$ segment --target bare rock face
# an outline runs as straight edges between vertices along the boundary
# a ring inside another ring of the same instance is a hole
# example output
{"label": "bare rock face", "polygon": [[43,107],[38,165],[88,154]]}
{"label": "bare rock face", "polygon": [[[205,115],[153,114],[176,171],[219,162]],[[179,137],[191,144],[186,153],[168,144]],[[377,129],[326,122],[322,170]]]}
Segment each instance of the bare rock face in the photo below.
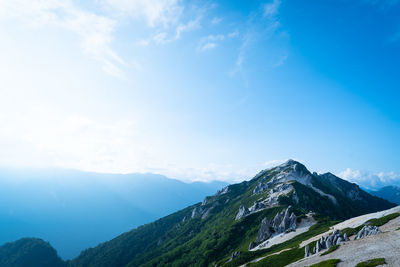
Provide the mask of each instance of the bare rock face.
{"label": "bare rock face", "polygon": [[257,194],[262,193],[268,189],[269,187],[270,186],[266,183],[263,183],[259,182],[255,188],[254,187],[253,194]]}
{"label": "bare rock face", "polygon": [[191,217],[192,219],[197,217],[201,215],[203,211],[203,208],[201,207],[197,207],[193,209]]}
{"label": "bare rock face", "polygon": [[[258,232],[257,237],[255,243],[250,243],[249,250],[253,248],[259,244],[270,238],[274,235],[292,231],[296,229],[296,222],[297,218],[295,214],[290,212],[290,205],[287,209],[277,213],[272,221],[270,223],[266,217],[262,220],[260,228]],[[242,206],[241,206],[238,214],[236,218],[240,217],[244,214],[249,211]]]}
{"label": "bare rock face", "polygon": [[354,240],[357,240],[363,238],[367,236],[379,234],[381,233],[380,229],[376,226],[364,226],[358,233]]}
{"label": "bare rock face", "polygon": [[307,244],[305,247],[305,258],[310,256],[309,247]]}
{"label": "bare rock face", "polygon": [[214,207],[209,207],[211,208],[206,209],[202,215],[201,219],[206,219],[210,214],[210,213]]}
{"label": "bare rock face", "polygon": [[244,217],[249,214],[249,212],[242,204],[239,208],[239,210],[237,215],[235,219],[236,220],[238,220]]}
{"label": "bare rock face", "polygon": [[296,220],[297,218],[294,213],[290,214],[289,209],[290,211],[290,207],[289,206],[286,210],[281,212],[277,213],[272,222],[272,226],[274,229],[276,233],[282,233],[292,231],[296,229]]}
{"label": "bare rock face", "polygon": [[210,214],[213,209],[218,205],[219,205],[218,202],[214,202],[214,203],[211,207],[207,207],[203,205],[196,207],[193,210],[191,216],[192,219],[199,217],[201,217],[201,219],[206,219]]}
{"label": "bare rock face", "polygon": [[265,203],[257,201],[249,208],[249,210],[250,214],[258,211],[262,209],[265,209],[267,206],[266,207]]}
{"label": "bare rock face", "polygon": [[259,243],[263,242],[263,241],[268,239],[271,235],[270,228],[271,226],[267,219],[268,218],[264,218],[261,223],[261,226],[258,232],[257,239],[256,237],[256,242]]}
{"label": "bare rock face", "polygon": [[320,250],[321,252],[321,242],[319,239],[316,243],[315,252],[313,253],[319,253]]}

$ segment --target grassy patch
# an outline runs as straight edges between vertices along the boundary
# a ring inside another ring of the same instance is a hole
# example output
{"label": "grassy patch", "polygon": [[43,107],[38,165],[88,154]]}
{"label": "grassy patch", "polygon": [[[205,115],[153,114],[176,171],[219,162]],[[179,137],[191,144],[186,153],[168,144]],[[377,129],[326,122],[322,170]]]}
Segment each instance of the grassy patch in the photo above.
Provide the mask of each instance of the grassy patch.
{"label": "grassy patch", "polygon": [[328,254],[338,249],[339,247],[339,245],[335,245],[331,247],[328,249],[328,250],[321,254],[321,256],[327,255]]}
{"label": "grassy patch", "polygon": [[308,267],[336,267],[337,265],[341,260],[339,259],[329,259],[331,260],[326,260],[312,265]]}
{"label": "grassy patch", "polygon": [[380,218],[372,219],[366,222],[365,224],[367,225],[378,226],[378,227],[383,225],[390,221],[391,220],[397,218],[399,215],[400,217],[400,213],[394,213],[390,214]]}
{"label": "grassy patch", "polygon": [[282,253],[266,257],[266,258],[258,262],[248,264],[248,266],[261,267],[265,266],[272,267],[280,267],[285,266],[291,263],[301,259],[304,258],[304,248],[293,248],[293,249],[286,251],[282,252]]}
{"label": "grassy patch", "polygon": [[386,264],[386,262],[384,258],[377,258],[373,259],[358,263],[356,266],[357,267],[372,267],[380,265]]}

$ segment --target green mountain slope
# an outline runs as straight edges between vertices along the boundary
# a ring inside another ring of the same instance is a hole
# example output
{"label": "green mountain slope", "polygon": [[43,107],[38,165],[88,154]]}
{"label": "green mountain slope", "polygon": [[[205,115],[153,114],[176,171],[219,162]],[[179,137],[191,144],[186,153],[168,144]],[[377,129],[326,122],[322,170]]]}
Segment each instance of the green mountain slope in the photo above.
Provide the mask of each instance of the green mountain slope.
{"label": "green mountain slope", "polygon": [[394,186],[387,186],[375,191],[374,191],[369,192],[373,195],[380,197],[389,201],[397,204],[400,205],[400,187]]}
{"label": "green mountain slope", "polygon": [[54,248],[51,247],[50,244],[40,239],[32,238],[24,238],[17,241],[11,243],[7,243],[0,247],[0,266],[5,267],[61,267],[66,265],[57,254]]}
{"label": "green mountain slope", "polygon": [[[262,220],[266,218],[270,223],[277,217],[277,213],[291,206],[290,211],[297,215],[297,221],[310,212],[317,213],[316,217],[319,223],[311,228],[309,232],[299,236],[296,242],[304,237],[324,231],[329,225],[331,220],[342,220],[363,214],[393,207],[392,203],[369,194],[362,190],[356,185],[343,180],[329,173],[321,175],[309,172],[305,166],[295,161],[290,160],[284,164],[261,172],[251,180],[228,186],[213,196],[207,197],[204,201],[163,218],[154,222],[140,227],[90,249],[85,250],[76,258],[69,262],[69,266],[205,266],[239,263],[238,259],[249,260],[274,250],[276,247],[255,252],[248,252],[249,244],[256,241]],[[290,241],[277,247],[282,247],[286,246],[290,247],[297,244]],[[235,256],[240,255],[230,263],[227,261],[235,251]],[[273,228],[271,234],[277,234],[278,228]]]}

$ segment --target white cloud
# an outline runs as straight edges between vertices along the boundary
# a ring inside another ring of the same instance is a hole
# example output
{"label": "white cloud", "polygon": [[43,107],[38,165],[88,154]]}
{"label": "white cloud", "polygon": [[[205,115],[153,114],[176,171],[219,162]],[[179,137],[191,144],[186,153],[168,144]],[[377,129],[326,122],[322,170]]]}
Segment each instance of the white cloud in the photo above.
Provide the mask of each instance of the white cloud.
{"label": "white cloud", "polygon": [[99,4],[103,7],[103,11],[95,8],[89,10],[79,6],[77,1],[69,0],[62,1],[54,0],[22,0],[0,1],[0,19],[17,21],[27,27],[34,29],[39,29],[49,27],[55,27],[72,32],[78,36],[83,53],[87,56],[101,63],[102,69],[109,74],[120,78],[124,76],[123,68],[129,66],[112,47],[115,32],[117,27],[125,18],[137,20],[144,20],[148,27],[153,28],[156,32],[151,39],[140,39],[138,45],[147,46],[152,40],[157,44],[165,44],[179,39],[183,33],[199,28],[203,10],[199,9],[194,18],[182,23],[183,4],[178,0],[97,0],[91,3]]}
{"label": "white cloud", "polygon": [[192,31],[201,27],[200,23],[202,18],[202,14],[200,13],[201,14],[197,14],[195,19],[189,20],[187,23],[181,22],[174,27],[174,28],[169,30],[164,28],[157,28],[156,32],[153,35],[150,39],[141,39],[139,44],[145,44],[141,46],[146,46],[153,42],[158,45],[163,45],[176,41],[180,39],[183,33]]}
{"label": "white cloud", "polygon": [[203,51],[211,50],[217,47],[217,44],[215,43],[206,43],[199,48],[202,52]]}
{"label": "white cloud", "polygon": [[64,1],[44,0],[17,0],[13,1],[4,1],[0,2],[0,12],[2,19],[9,19],[17,21],[28,27],[34,28],[55,27],[70,31],[79,36],[82,49],[85,55],[101,63],[104,71],[114,76],[122,77],[123,73],[121,67],[126,64],[111,47],[111,43],[113,39],[113,33],[117,22],[109,17],[95,14],[84,10],[75,5],[73,1],[69,0]]}
{"label": "white cloud", "polygon": [[250,166],[242,168],[238,168],[232,164],[223,164],[209,163],[202,167],[186,167],[184,168],[171,164],[166,165],[161,168],[149,170],[156,173],[161,173],[165,175],[170,177],[174,177],[186,181],[202,181],[204,182],[216,180],[225,181],[229,183],[235,183],[250,179],[254,177],[257,173],[263,169],[263,165],[258,165]]}
{"label": "white cloud", "polygon": [[199,51],[205,51],[213,49],[217,47],[219,43],[220,43],[228,38],[234,38],[238,36],[239,34],[237,30],[226,35],[222,34],[214,35],[209,35],[207,36],[202,38],[199,43],[198,48]]}
{"label": "white cloud", "polygon": [[177,40],[180,38],[182,33],[186,32],[191,31],[200,27],[200,21],[201,17],[199,17],[193,20],[190,20],[188,23],[184,24],[180,24],[176,27],[175,34],[175,38],[173,39]]}
{"label": "white cloud", "polygon": [[400,175],[394,172],[371,172],[367,171],[353,170],[347,167],[347,169],[339,173],[338,176],[346,180],[359,184],[359,185],[368,189],[378,189],[384,186],[393,185],[400,185]]}
{"label": "white cloud", "polygon": [[181,15],[183,11],[183,7],[179,0],[104,0],[103,2],[106,6],[110,7],[116,11],[120,14],[131,17],[139,19],[143,19],[147,22],[148,26],[152,27],[161,26],[166,28],[173,24],[178,23]]}
{"label": "white cloud", "polygon": [[235,30],[237,31],[234,31],[232,32],[227,35],[229,39],[230,38],[234,38],[239,36],[239,31]]}
{"label": "white cloud", "polygon": [[167,33],[165,32],[161,32],[156,34],[153,36],[153,41],[157,44],[164,44],[170,41],[170,40],[167,39]]}

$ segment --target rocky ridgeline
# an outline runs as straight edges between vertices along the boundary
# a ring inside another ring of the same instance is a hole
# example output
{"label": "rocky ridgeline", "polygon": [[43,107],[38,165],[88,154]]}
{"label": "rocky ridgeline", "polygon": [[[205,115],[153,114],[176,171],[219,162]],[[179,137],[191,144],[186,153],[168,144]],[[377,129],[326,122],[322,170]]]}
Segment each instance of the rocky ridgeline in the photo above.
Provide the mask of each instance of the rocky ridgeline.
{"label": "rocky ridgeline", "polygon": [[240,220],[240,219],[249,215],[267,208],[269,205],[265,203],[260,201],[256,201],[249,209],[242,205],[239,208],[239,210],[236,216],[235,220]]}
{"label": "rocky ridgeline", "polygon": [[354,239],[355,240],[357,240],[367,236],[379,234],[381,233],[380,229],[376,226],[364,226],[358,233]]}
{"label": "rocky ridgeline", "polygon": [[318,240],[317,241],[315,246],[312,252],[310,251],[309,246],[305,246],[305,257],[318,253],[323,250],[328,249],[335,245],[340,245],[342,241],[343,242],[345,241],[349,241],[347,234],[342,234],[339,230],[335,230],[329,235],[325,237],[322,237]]}
{"label": "rocky ridgeline", "polygon": [[[220,190],[218,190],[216,194],[213,196],[205,197],[200,206],[195,207],[192,211],[190,218],[194,219],[199,217],[202,219],[206,219],[210,214],[213,209],[221,204],[217,197],[219,197],[223,195],[228,193],[230,189],[228,185]],[[181,222],[185,222],[188,218],[186,215]],[[225,204],[229,202],[229,198],[225,199]]]}
{"label": "rocky ridgeline", "polygon": [[[259,211],[272,207],[279,205],[279,196],[286,195],[292,192],[294,197],[297,198],[293,186],[289,183],[282,183],[270,189],[268,196],[265,199],[256,201],[254,203],[249,209],[242,205],[239,208],[239,210],[235,219],[239,220],[244,217]],[[253,190],[253,194],[263,193],[264,188],[262,183],[258,183],[260,184]],[[298,199],[294,199],[297,203]]]}
{"label": "rocky ridgeline", "polygon": [[290,212],[290,205],[287,209],[277,213],[272,221],[270,223],[266,217],[262,220],[260,229],[259,229],[256,240],[255,242],[251,242],[249,246],[249,250],[253,248],[264,241],[275,235],[292,231],[296,230],[296,222],[297,218],[295,214]]}

